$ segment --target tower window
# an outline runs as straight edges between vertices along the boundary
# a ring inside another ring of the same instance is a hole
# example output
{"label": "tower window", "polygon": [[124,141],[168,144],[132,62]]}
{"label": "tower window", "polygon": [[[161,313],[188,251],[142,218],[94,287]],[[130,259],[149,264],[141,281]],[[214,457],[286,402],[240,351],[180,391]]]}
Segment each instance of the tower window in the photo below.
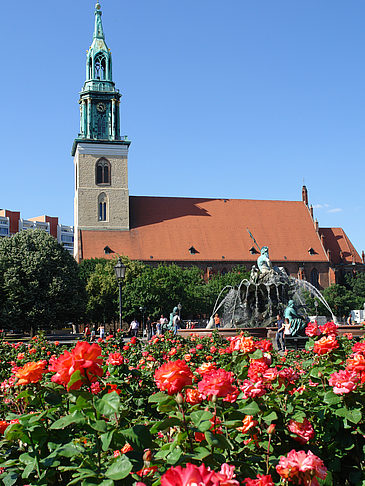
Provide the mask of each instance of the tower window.
{"label": "tower window", "polygon": [[101,221],[107,221],[108,219],[108,201],[107,197],[105,193],[101,193],[98,198],[98,220]]}
{"label": "tower window", "polygon": [[100,159],[96,164],[96,184],[99,185],[110,185],[111,183],[111,166],[109,161],[105,159]]}
{"label": "tower window", "polygon": [[99,55],[95,57],[95,62],[94,66],[95,66],[94,78],[100,80],[105,80],[106,69],[106,65],[105,58],[103,55]]}
{"label": "tower window", "polygon": [[100,139],[105,139],[107,138],[106,133],[106,118],[105,114],[100,114],[98,115],[97,124],[97,138]]}

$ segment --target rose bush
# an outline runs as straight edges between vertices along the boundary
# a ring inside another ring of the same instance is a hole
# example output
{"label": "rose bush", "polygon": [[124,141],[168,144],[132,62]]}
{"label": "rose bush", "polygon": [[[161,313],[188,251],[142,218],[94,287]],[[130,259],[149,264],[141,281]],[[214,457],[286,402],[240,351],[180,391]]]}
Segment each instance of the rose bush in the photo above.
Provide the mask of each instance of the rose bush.
{"label": "rose bush", "polygon": [[324,326],[310,326],[307,333],[310,337],[305,350],[280,355],[274,352],[270,341],[254,339],[243,334],[225,341],[216,333],[202,339],[192,334],[187,340],[169,335],[155,337],[144,346],[137,338],[124,345],[119,334],[94,344],[79,342],[69,349],[37,337],[28,343],[11,343],[0,340],[0,479],[4,485],[115,485],[233,485],[362,485],[365,480],[364,438],[365,340],[357,342],[350,336],[340,337],[332,322]]}

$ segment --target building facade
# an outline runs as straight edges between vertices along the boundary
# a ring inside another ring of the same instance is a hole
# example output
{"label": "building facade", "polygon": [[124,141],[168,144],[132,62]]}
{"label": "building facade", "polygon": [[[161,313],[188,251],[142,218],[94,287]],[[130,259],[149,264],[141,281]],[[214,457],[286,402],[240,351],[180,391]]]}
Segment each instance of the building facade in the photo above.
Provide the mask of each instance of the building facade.
{"label": "building facade", "polygon": [[74,251],[74,230],[73,226],[68,226],[60,224],[57,217],[51,217],[45,215],[28,219],[21,218],[19,211],[12,211],[4,209],[0,209],[0,237],[10,237],[19,232],[37,229],[41,229],[56,238],[59,243],[63,245],[68,252],[73,255]]}
{"label": "building facade", "polygon": [[313,214],[313,208],[309,205],[307,188],[303,185],[301,201],[268,201],[237,199],[215,199],[130,196],[128,188],[128,153],[130,141],[120,136],[120,94],[113,83],[111,54],[106,44],[101,19],[101,9],[97,2],[95,13],[95,24],[92,45],[87,52],[86,67],[86,79],[80,95],[80,132],[74,142],[72,150],[75,169],[75,197],[74,201],[75,225],[75,238],[74,255],[77,261],[87,258],[103,257],[112,258],[116,255],[123,255],[155,265],[162,263],[176,263],[184,266],[196,265],[202,268],[207,278],[215,272],[225,272],[237,265],[244,265],[249,269],[256,261],[258,252],[247,230],[253,234],[260,246],[269,246],[270,258],[276,265],[284,267],[289,274],[309,281],[318,288],[323,288],[337,281],[345,272],[364,270],[364,255],[361,259],[342,228],[320,228]]}

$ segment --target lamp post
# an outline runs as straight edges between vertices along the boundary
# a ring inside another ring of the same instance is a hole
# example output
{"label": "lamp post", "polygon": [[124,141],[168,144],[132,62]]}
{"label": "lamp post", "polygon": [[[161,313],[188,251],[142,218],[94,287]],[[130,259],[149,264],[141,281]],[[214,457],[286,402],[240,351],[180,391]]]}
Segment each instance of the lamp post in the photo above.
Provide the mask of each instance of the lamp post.
{"label": "lamp post", "polygon": [[121,331],[122,329],[122,283],[125,276],[126,267],[122,262],[121,258],[119,256],[117,264],[114,267],[115,275],[118,283],[119,289],[119,327]]}
{"label": "lamp post", "polygon": [[181,318],[181,311],[182,307],[181,303],[178,303],[177,307],[179,312],[179,321]]}
{"label": "lamp post", "polygon": [[142,314],[142,337],[143,339],[144,331],[144,324],[145,310],[146,310],[145,306],[140,306],[139,309]]}

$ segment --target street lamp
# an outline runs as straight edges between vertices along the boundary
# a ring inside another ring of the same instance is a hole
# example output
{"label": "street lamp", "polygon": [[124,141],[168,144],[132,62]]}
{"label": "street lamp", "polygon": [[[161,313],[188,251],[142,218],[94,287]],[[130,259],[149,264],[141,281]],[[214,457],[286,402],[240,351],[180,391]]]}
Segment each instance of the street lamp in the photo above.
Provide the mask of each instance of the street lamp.
{"label": "street lamp", "polygon": [[179,321],[181,317],[181,311],[182,307],[181,303],[178,303],[177,307],[179,312]]}
{"label": "street lamp", "polygon": [[140,306],[139,309],[142,314],[142,337],[143,339],[144,331],[144,320],[145,312],[146,308],[144,306]]}
{"label": "street lamp", "polygon": [[119,256],[117,264],[114,267],[115,275],[118,283],[119,289],[119,325],[121,331],[122,329],[122,283],[125,276],[126,267],[122,262],[121,258]]}

